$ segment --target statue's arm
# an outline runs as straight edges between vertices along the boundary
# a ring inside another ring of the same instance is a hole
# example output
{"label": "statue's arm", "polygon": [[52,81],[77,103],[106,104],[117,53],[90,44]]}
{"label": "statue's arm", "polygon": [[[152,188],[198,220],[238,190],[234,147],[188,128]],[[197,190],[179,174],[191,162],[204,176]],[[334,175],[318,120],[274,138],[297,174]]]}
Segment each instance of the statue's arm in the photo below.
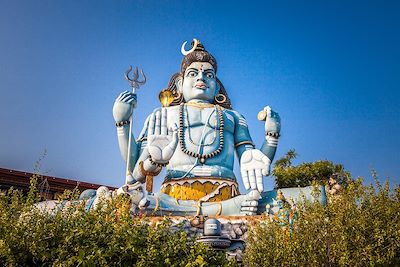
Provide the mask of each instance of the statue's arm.
{"label": "statue's arm", "polygon": [[147,147],[144,147],[134,167],[133,174],[133,178],[137,181],[142,182],[140,183],[145,183],[145,179],[146,177],[144,172],[151,173],[155,174],[154,175],[154,176],[158,175],[159,171],[161,171],[161,167],[157,167],[159,166],[153,164],[150,160],[149,152]]}
{"label": "statue's arm", "polygon": [[[129,169],[131,173],[144,149],[147,141],[146,136],[147,125],[148,119],[147,119],[140,134],[139,133],[139,137],[136,141],[132,132],[131,141],[131,152],[129,162],[130,162]],[[128,148],[129,138],[129,125],[125,125],[117,127],[117,131],[118,141],[120,152],[122,157],[125,162],[127,161]]]}
{"label": "statue's arm", "polygon": [[274,158],[277,148],[279,138],[280,134],[281,124],[280,117],[278,113],[274,111],[268,106],[267,105],[264,109],[265,115],[266,115],[265,120],[265,139],[261,148],[261,151],[272,161]]}
{"label": "statue's arm", "polygon": [[239,159],[240,159],[243,153],[247,150],[253,149],[256,147],[255,146],[250,135],[247,123],[245,118],[240,114],[236,112],[233,112],[233,114],[235,122],[234,139],[235,147]]}
{"label": "statue's arm", "polygon": [[265,139],[262,145],[260,150],[271,160],[271,163],[273,160],[277,149],[277,145],[276,144],[272,144],[266,140]]}
{"label": "statue's arm", "polygon": [[146,140],[146,135],[148,122],[148,118],[145,123],[137,141],[136,141],[132,133],[131,138],[131,148],[130,159],[127,159],[129,143],[130,118],[134,109],[136,108],[137,103],[136,99],[136,95],[129,91],[125,91],[119,95],[116,99],[114,103],[113,110],[113,116],[116,123],[117,129],[117,134],[119,147],[121,155],[124,161],[129,161],[129,170],[131,173],[137,162],[139,157],[143,150],[142,146],[144,141]]}
{"label": "statue's arm", "polygon": [[[269,138],[266,139],[266,145],[263,145],[264,151],[262,151],[255,149],[252,143],[248,128],[247,123],[242,115],[236,116],[235,133],[234,132],[235,145],[240,161],[240,167],[242,179],[246,190],[257,190],[262,193],[264,189],[263,180],[263,176],[268,176],[270,172],[270,166],[276,150],[277,138],[276,139],[276,143]],[[273,137],[271,133],[274,131],[279,131],[276,127],[272,127],[271,111],[269,107],[269,116],[265,116],[266,122],[266,128],[267,137]],[[265,114],[268,114],[267,110],[265,110]]]}

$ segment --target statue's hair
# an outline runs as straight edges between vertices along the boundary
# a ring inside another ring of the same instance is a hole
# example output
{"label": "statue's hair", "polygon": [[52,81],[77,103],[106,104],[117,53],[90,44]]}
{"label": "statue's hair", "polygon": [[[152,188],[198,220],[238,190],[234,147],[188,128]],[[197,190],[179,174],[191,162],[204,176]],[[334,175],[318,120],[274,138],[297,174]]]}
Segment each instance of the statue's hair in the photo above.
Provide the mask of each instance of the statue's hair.
{"label": "statue's hair", "polygon": [[183,75],[185,71],[188,66],[194,62],[207,62],[211,64],[216,72],[217,72],[217,62],[213,56],[205,50],[196,50],[183,57],[181,65],[181,72]]}
{"label": "statue's hair", "polygon": [[[178,105],[185,102],[182,93],[178,91],[177,86],[176,88],[176,83],[178,79],[184,79],[184,73],[188,66],[194,62],[207,62],[211,64],[217,73],[217,62],[211,54],[205,50],[204,46],[200,42],[194,51],[186,55],[183,59],[181,64],[181,68],[180,72],[174,74],[170,79],[167,90],[170,90],[174,96],[174,100],[171,104],[171,106]],[[214,104],[218,104],[223,107],[228,109],[232,109],[231,102],[229,97],[221,81],[217,77],[216,79],[218,84],[220,88],[219,93],[226,97],[226,101],[223,103],[216,103],[214,99]],[[192,44],[193,47],[193,41]]]}

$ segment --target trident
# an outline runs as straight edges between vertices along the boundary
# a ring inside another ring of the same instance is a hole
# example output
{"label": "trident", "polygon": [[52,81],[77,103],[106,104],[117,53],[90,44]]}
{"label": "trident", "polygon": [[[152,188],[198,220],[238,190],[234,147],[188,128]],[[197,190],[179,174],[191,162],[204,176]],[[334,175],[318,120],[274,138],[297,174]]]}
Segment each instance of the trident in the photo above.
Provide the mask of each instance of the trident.
{"label": "trident", "polygon": [[[140,86],[145,84],[146,82],[146,77],[142,69],[141,71],[140,69],[141,75],[143,78],[140,82],[139,79],[139,72],[138,67],[135,67],[135,69],[133,72],[132,78],[129,77],[129,75],[132,70],[132,66],[130,65],[129,69],[125,72],[125,79],[128,81],[129,85],[132,89],[132,93],[135,94],[136,92],[140,87]],[[127,184],[129,180],[133,180],[130,178],[132,178],[130,169],[131,147],[132,137],[133,111],[132,114],[130,118],[130,123],[128,144],[128,148],[126,164],[126,177],[125,184]]]}

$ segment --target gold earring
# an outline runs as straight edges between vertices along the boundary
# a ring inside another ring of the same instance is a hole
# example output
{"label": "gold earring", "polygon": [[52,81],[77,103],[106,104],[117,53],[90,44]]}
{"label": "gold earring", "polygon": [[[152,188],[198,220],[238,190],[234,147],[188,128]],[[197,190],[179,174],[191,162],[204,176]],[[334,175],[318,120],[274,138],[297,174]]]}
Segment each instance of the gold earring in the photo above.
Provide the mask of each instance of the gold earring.
{"label": "gold earring", "polygon": [[224,94],[217,94],[214,98],[215,102],[219,104],[222,104],[226,102],[227,98]]}

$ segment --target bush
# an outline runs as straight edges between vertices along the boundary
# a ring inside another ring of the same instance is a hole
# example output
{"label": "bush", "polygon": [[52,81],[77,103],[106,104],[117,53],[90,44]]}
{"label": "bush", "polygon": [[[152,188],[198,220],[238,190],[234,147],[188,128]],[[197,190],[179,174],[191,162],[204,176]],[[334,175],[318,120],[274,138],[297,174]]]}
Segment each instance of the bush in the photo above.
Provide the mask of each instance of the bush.
{"label": "bush", "polygon": [[[134,218],[129,215],[129,200],[122,197],[111,201],[105,209],[88,212],[78,205],[73,206],[54,215],[45,214],[37,211],[32,211],[32,204],[40,198],[33,186],[26,197],[19,192],[11,189],[7,194],[0,195],[0,265],[5,266],[144,266],[227,266],[233,264],[225,259],[225,253],[213,251],[189,237],[183,230],[171,231],[168,218],[157,226],[151,226],[138,217]],[[36,185],[35,178],[31,184]]]}
{"label": "bush", "polygon": [[346,171],[344,169],[343,165],[339,164],[335,164],[330,161],[323,160],[301,164],[297,166],[292,166],[292,160],[298,156],[295,150],[289,150],[285,156],[276,161],[272,174],[275,178],[275,182],[276,188],[298,187],[304,187],[316,184],[326,185],[330,177],[335,176],[338,183],[345,184],[350,174]]}
{"label": "bush", "polygon": [[299,216],[294,226],[292,233],[285,231],[275,223],[267,223],[254,227],[249,236],[248,245],[244,259],[248,266],[381,266],[400,266],[400,190],[398,186],[391,191],[387,182],[383,187],[377,181],[375,186],[363,186],[361,177],[354,181],[350,181],[347,187],[338,195],[330,197],[328,205],[324,207],[319,203],[304,203],[299,205]]}

